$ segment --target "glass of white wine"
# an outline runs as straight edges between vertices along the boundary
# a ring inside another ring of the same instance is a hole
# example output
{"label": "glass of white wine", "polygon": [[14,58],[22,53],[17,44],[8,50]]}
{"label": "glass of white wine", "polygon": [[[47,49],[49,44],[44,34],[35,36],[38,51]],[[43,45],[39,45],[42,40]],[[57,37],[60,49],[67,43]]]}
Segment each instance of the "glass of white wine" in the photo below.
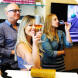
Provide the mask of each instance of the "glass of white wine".
{"label": "glass of white wine", "polygon": [[[35,24],[35,32],[37,32],[41,31],[43,34],[44,25],[45,24],[41,23],[41,18],[40,20],[41,17],[40,16],[36,16],[35,21],[36,19]],[[41,43],[45,41],[41,40],[38,42]]]}

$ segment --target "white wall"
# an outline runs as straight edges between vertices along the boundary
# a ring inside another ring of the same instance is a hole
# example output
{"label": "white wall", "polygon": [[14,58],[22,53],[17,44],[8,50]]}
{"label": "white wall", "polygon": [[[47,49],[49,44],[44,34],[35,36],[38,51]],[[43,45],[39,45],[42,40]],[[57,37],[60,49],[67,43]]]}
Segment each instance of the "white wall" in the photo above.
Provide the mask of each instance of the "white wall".
{"label": "white wall", "polygon": [[22,16],[27,15],[35,15],[35,6],[31,5],[20,5],[21,10],[21,14]]}
{"label": "white wall", "polygon": [[6,4],[4,5],[0,4],[0,19],[5,19],[6,17],[4,8],[8,5]]}
{"label": "white wall", "polygon": [[[35,5],[19,5],[21,9],[21,16],[28,15],[35,15],[44,16],[44,7],[38,6],[35,7]],[[6,17],[4,9],[7,5],[8,4],[0,4],[0,19],[5,19]]]}

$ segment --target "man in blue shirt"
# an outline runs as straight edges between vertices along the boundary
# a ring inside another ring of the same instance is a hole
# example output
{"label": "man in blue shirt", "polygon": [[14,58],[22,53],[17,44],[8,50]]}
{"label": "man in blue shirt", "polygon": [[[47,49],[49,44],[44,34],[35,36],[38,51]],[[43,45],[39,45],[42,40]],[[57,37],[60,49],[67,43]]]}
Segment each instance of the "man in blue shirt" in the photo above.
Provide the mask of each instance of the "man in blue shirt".
{"label": "man in blue shirt", "polygon": [[14,56],[15,52],[14,50],[16,42],[17,36],[18,23],[17,22],[20,17],[20,8],[18,7],[19,6],[14,3],[11,4],[9,4],[5,9],[5,11],[7,18],[5,21],[6,22],[1,23],[0,26],[0,52],[2,55],[2,64],[5,63],[7,63],[12,64],[14,60]]}

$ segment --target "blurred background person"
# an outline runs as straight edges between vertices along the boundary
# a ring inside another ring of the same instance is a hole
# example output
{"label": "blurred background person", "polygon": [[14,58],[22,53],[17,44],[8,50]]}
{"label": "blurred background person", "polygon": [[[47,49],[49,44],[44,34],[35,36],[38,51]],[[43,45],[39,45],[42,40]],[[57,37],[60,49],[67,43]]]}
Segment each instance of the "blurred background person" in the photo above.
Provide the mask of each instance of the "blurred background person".
{"label": "blurred background person", "polygon": [[25,68],[25,65],[32,65],[37,68],[40,68],[40,58],[39,45],[39,41],[41,38],[41,34],[43,33],[39,32],[35,32],[35,17],[30,15],[26,15],[28,16],[24,16],[21,22],[19,27],[17,39],[16,49],[18,64],[19,68],[23,70],[24,68],[24,70],[28,70],[26,66]]}
{"label": "blurred background person", "polygon": [[[51,14],[47,16],[45,20],[44,31],[43,32],[42,39],[44,42],[42,44],[42,48],[44,51],[42,61],[42,68],[47,68],[56,69],[58,71],[65,71],[64,58],[64,54],[65,54],[64,50],[64,46],[67,47],[68,47],[72,46],[72,42],[69,31],[70,29],[70,25],[67,23],[65,23],[65,34],[63,31],[59,30],[57,30],[59,23],[58,16],[57,18],[56,14]],[[65,35],[66,32],[66,37]]]}
{"label": "blurred background person", "polygon": [[7,17],[7,18],[4,22],[0,24],[0,52],[2,55],[2,64],[6,64],[6,63],[10,64],[13,68],[17,67],[16,64],[14,65],[13,66],[14,62],[14,57],[15,51],[14,50],[17,38],[17,32],[19,24],[17,22],[20,17],[20,9],[18,5],[14,3],[10,4],[8,4],[5,8],[5,13]]}

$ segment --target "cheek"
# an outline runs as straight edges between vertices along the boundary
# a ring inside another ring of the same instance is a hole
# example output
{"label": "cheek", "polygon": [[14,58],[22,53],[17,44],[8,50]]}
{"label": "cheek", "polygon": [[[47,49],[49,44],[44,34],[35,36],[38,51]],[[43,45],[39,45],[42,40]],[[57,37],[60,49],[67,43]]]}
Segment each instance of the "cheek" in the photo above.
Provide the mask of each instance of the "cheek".
{"label": "cheek", "polygon": [[52,22],[52,26],[57,27],[58,27],[58,22],[54,22],[56,21]]}
{"label": "cheek", "polygon": [[26,28],[25,29],[25,33],[28,33],[29,31],[28,27]]}
{"label": "cheek", "polygon": [[13,16],[17,17],[15,18],[20,18],[20,14],[17,14]]}
{"label": "cheek", "polygon": [[13,19],[17,17],[12,13],[11,12],[8,16],[8,17]]}
{"label": "cheek", "polygon": [[25,33],[29,35],[31,35],[31,28],[27,27],[26,29],[25,27]]}
{"label": "cheek", "polygon": [[55,22],[52,22],[52,26],[55,26]]}

